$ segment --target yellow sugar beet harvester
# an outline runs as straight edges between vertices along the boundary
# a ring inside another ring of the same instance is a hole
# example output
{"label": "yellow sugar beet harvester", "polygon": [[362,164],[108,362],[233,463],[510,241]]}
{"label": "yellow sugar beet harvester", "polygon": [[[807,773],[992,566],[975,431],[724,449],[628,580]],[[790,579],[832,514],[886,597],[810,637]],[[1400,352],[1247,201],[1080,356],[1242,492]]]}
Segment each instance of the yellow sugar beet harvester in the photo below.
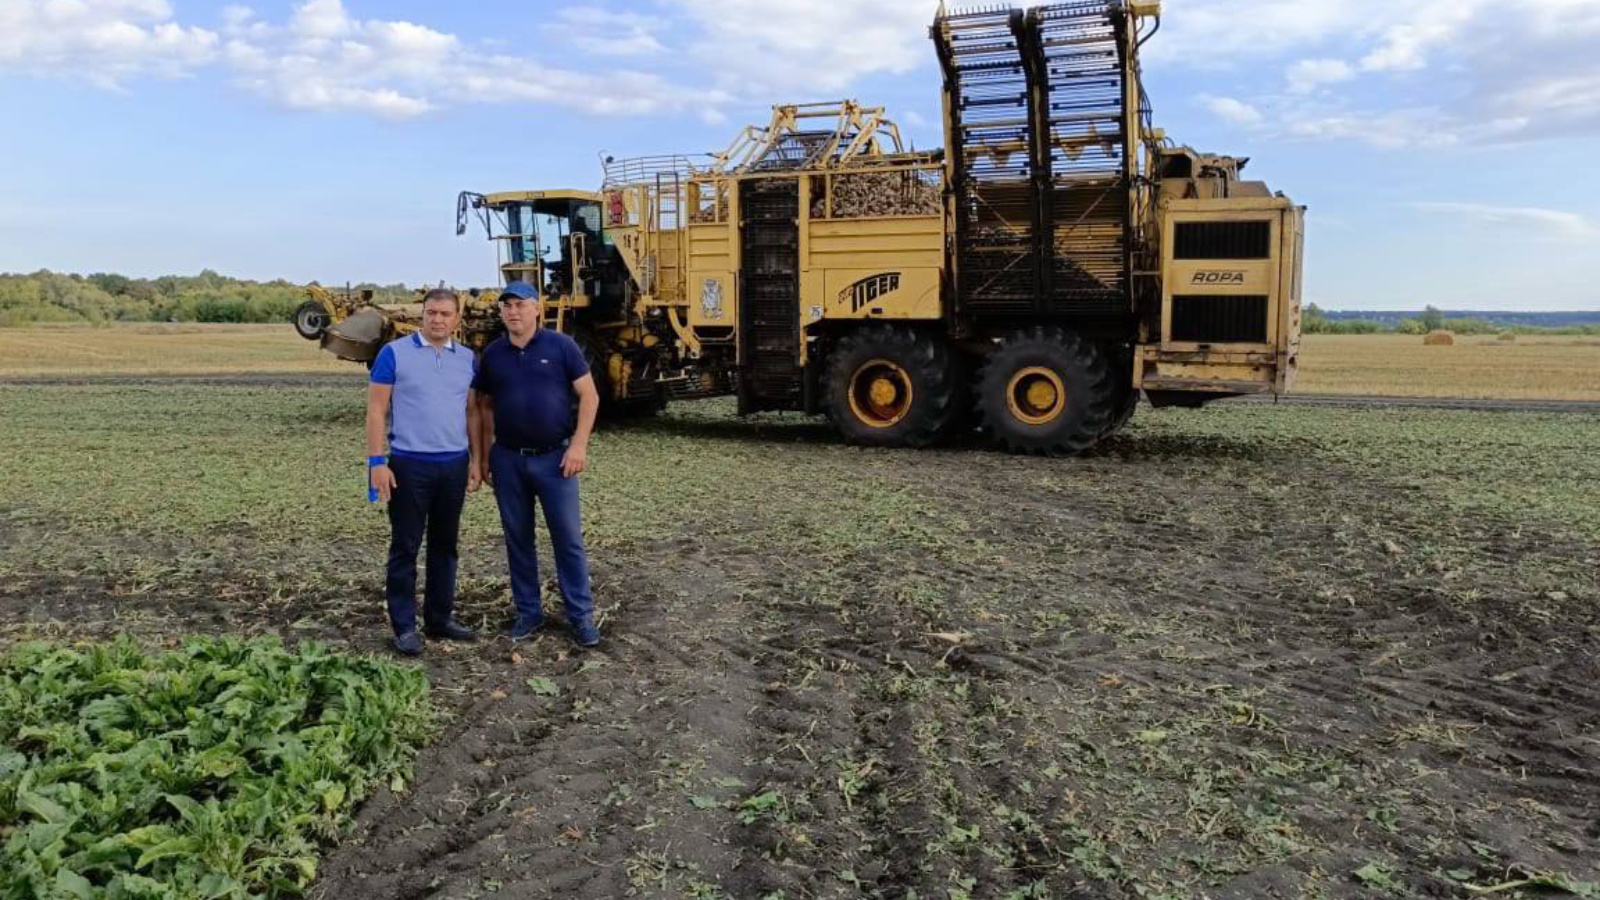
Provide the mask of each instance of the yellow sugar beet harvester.
{"label": "yellow sugar beet harvester", "polygon": [[[944,148],[909,153],[883,110],[850,102],[776,106],[766,127],[748,127],[721,154],[607,160],[601,189],[462,194],[457,207],[458,234],[477,216],[500,248],[500,278],[534,283],[545,296],[545,324],[573,335],[585,347],[610,411],[652,411],[671,400],[734,394],[741,412],[796,410],[826,414],[849,442],[878,446],[924,446],[976,425],[1012,451],[1058,454],[1086,450],[1128,421],[1142,393],[1152,405],[1199,405],[1219,397],[1288,390],[1294,377],[1299,341],[1303,207],[1239,174],[1246,160],[1176,146],[1152,125],[1140,77],[1138,48],[1160,23],[1157,2],[1095,0],[1019,9],[940,13],[930,29],[943,73]],[[477,327],[491,335],[495,324],[485,297]]]}

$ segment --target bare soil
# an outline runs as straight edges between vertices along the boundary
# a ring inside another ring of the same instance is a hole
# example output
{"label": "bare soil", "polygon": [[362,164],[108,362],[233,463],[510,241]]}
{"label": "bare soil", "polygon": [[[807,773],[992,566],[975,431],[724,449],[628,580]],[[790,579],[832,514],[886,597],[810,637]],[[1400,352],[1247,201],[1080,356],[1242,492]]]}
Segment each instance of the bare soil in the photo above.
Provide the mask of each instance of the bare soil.
{"label": "bare soil", "polygon": [[[539,638],[516,647],[494,633],[508,618],[503,563],[492,543],[466,547],[460,614],[490,634],[474,645],[431,644],[423,661],[447,716],[404,793],[379,792],[362,807],[352,835],[326,858],[312,896],[334,900],[506,897],[1451,897],[1521,881],[1600,883],[1600,630],[1594,542],[1561,529],[1445,512],[1404,484],[1354,476],[1321,458],[1237,441],[1131,434],[1085,460],[1028,460],[969,449],[905,453],[840,452],[822,425],[799,423],[756,436],[747,422],[671,418],[629,426],[644,440],[688,437],[773,463],[817,463],[817,495],[866,490],[904,498],[846,552],[827,551],[828,521],[802,512],[801,497],[773,496],[761,507],[688,506],[677,529],[594,553],[605,645],[577,651],[555,620]],[[125,630],[158,638],[194,632],[275,632],[382,653],[381,546],[297,546],[259,530],[199,539],[125,532],[73,537],[15,503],[0,509],[0,555],[15,566],[0,592],[6,632],[91,637]],[[183,561],[153,586],[121,562],[130,555]],[[775,545],[757,537],[790,515],[796,540]],[[48,565],[17,562],[49,546]]]}

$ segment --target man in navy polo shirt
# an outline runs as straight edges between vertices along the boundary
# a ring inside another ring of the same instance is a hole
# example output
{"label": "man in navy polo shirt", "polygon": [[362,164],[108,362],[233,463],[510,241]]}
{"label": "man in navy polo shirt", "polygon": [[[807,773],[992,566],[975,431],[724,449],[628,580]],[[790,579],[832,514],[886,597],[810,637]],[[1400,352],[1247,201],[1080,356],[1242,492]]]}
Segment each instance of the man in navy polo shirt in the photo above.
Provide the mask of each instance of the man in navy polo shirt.
{"label": "man in navy polo shirt", "polygon": [[[395,650],[410,657],[424,650],[416,619],[417,556],[425,534],[428,543],[423,621],[427,636],[453,640],[473,640],[476,635],[453,618],[460,518],[466,493],[478,489],[480,475],[478,408],[470,388],[477,368],[473,352],[451,338],[460,317],[459,297],[447,289],[434,289],[424,297],[422,329],[383,346],[373,364],[369,388],[366,427],[370,482],[387,508],[392,527],[385,591]],[[383,454],[387,435],[388,455]]]}
{"label": "man in navy polo shirt", "polygon": [[531,285],[521,281],[508,284],[498,299],[507,334],[485,348],[473,386],[482,407],[483,446],[488,447],[485,478],[493,483],[504,530],[516,617],[509,634],[514,641],[531,637],[543,624],[535,533],[535,507],[541,507],[552,540],[559,585],[573,639],[583,648],[600,644],[580,520],[578,475],[586,469],[588,443],[599,404],[598,392],[579,346],[567,335],[539,327],[542,314],[539,292]]}

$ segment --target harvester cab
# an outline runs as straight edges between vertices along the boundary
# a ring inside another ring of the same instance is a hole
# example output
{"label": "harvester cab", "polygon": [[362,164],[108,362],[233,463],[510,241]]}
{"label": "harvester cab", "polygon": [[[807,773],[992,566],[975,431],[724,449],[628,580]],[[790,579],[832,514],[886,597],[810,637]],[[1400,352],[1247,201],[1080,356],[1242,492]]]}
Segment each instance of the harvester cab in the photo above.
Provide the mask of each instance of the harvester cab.
{"label": "harvester cab", "polygon": [[559,328],[570,310],[594,307],[603,314],[614,314],[622,301],[622,289],[617,270],[616,254],[603,227],[600,195],[580,189],[479,194],[463,191],[458,201],[457,234],[466,232],[469,214],[475,214],[489,238],[499,244],[499,268],[503,282],[523,281],[535,286],[547,300],[546,313],[550,325]]}

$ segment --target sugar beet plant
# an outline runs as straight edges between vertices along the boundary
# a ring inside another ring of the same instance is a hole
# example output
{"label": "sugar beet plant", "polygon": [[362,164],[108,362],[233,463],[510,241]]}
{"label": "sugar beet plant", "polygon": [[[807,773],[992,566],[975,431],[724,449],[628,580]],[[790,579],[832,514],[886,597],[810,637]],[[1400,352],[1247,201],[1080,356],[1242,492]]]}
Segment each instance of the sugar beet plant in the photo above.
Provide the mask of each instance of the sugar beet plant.
{"label": "sugar beet plant", "polygon": [[424,674],[377,659],[344,656],[310,643],[291,651],[275,640],[192,639],[176,651],[149,653],[127,640],[83,650],[25,643],[0,658],[0,898],[268,898],[298,895],[314,876],[318,845],[337,835],[352,806],[383,781],[404,783],[416,747],[426,738],[431,723]]}

